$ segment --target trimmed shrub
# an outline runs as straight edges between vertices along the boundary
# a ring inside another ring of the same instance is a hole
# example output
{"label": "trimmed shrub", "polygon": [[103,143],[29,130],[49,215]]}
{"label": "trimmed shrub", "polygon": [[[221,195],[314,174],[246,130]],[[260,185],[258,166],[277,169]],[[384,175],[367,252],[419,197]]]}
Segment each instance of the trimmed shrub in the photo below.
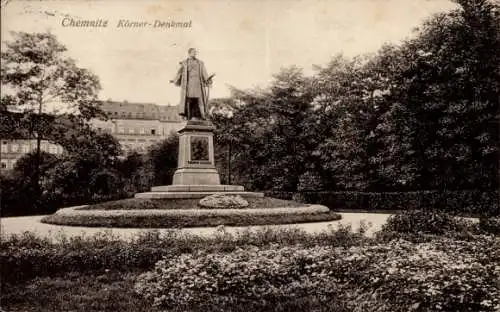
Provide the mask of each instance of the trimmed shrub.
{"label": "trimmed shrub", "polygon": [[430,234],[441,235],[451,233],[471,233],[473,229],[473,222],[467,220],[458,218],[446,213],[442,213],[429,211],[415,210],[417,211],[409,211],[399,214],[391,215],[383,226],[380,232],[385,233],[396,232],[406,234]]}
{"label": "trimmed shrub", "polygon": [[40,238],[29,232],[4,238],[0,242],[0,274],[3,283],[14,283],[37,277],[61,275],[68,272],[75,272],[88,273],[103,272],[107,269],[124,272],[149,269],[158,261],[167,256],[171,256],[203,250],[214,252],[228,252],[240,247],[255,246],[264,247],[273,243],[285,246],[300,244],[307,246],[321,245],[348,246],[367,244],[373,241],[368,238],[364,237],[362,231],[354,233],[350,227],[345,226],[315,234],[310,234],[298,229],[277,229],[267,228],[256,231],[246,230],[232,234],[225,231],[223,226],[217,234],[207,237],[180,233],[173,231],[147,231],[134,237],[129,241],[125,241],[109,232],[104,232],[93,236],[73,237],[68,238],[62,234],[56,237],[56,241]]}
{"label": "trimmed shrub", "polygon": [[263,193],[265,193],[265,197],[270,197],[285,200],[291,200],[295,197],[293,196],[297,193],[289,192],[271,191],[267,191]]}
{"label": "trimmed shrub", "polygon": [[136,291],[147,298],[156,306],[184,306],[188,311],[190,306],[214,303],[227,306],[233,302],[266,303],[277,302],[313,296],[326,303],[333,299],[350,299],[347,308],[355,309],[360,303],[359,298],[369,299],[371,303],[386,303],[381,310],[367,304],[363,311],[497,311],[500,307],[500,286],[498,282],[500,275],[500,242],[491,237],[480,236],[474,241],[462,241],[440,238],[428,243],[417,244],[402,240],[394,240],[386,244],[346,248],[322,246],[310,248],[300,246],[240,249],[226,254],[201,252],[181,255],[156,262],[155,269],[140,276],[136,284]]}
{"label": "trimmed shrub", "polygon": [[500,217],[495,217],[497,218],[480,218],[479,224],[479,228],[481,231],[495,235],[500,235]]}
{"label": "trimmed shrub", "polygon": [[499,200],[499,191],[469,190],[452,191],[432,190],[430,191],[400,192],[385,192],[381,193],[367,192],[310,192],[288,193],[269,192],[268,195],[278,198],[287,199],[291,199],[305,203],[325,205],[331,209],[362,210],[370,211],[375,210],[379,211],[434,210],[449,212],[456,214],[486,216],[495,216],[500,215]]}

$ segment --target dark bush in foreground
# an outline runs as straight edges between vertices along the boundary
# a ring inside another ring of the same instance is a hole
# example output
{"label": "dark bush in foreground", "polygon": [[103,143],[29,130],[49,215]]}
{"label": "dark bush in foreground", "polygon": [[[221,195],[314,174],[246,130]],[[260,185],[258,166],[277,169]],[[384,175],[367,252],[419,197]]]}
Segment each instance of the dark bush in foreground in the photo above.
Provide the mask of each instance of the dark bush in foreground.
{"label": "dark bush in foreground", "polygon": [[268,194],[277,198],[290,199],[294,199],[305,203],[325,205],[331,209],[362,210],[370,211],[375,210],[380,211],[435,210],[463,215],[492,216],[500,215],[499,194],[497,190],[462,190],[454,191],[432,190],[430,191],[398,192],[384,192],[380,193],[370,192],[302,192],[298,193],[272,192]]}
{"label": "dark bush in foreground", "polygon": [[148,269],[164,256],[171,256],[203,250],[217,252],[221,251],[228,252],[240,247],[244,248],[250,246],[266,247],[273,243],[283,246],[299,244],[307,246],[321,245],[348,246],[364,244],[372,241],[363,236],[363,227],[361,232],[352,232],[350,227],[341,227],[316,234],[308,234],[303,231],[295,229],[287,229],[277,230],[269,228],[257,231],[243,231],[233,234],[223,231],[213,236],[207,237],[184,234],[172,231],[161,233],[157,231],[149,231],[128,241],[123,240],[108,233],[102,233],[98,235],[86,237],[74,237],[68,238],[61,235],[56,242],[36,237],[33,233],[26,232],[22,235],[16,235],[3,239],[0,243],[0,265],[2,283],[18,282],[36,277],[47,276],[55,276],[70,272],[93,273],[108,270],[124,272]]}
{"label": "dark bush in foreground", "polygon": [[[97,274],[71,273],[56,277],[38,278],[34,281],[18,283],[13,287],[5,288],[2,293],[0,306],[6,311],[36,311],[40,312],[71,311],[100,312],[106,311],[133,312],[165,312],[165,309],[152,307],[150,302],[134,291],[134,284],[139,273],[124,273],[111,271]],[[207,303],[196,307],[192,306],[189,310],[181,306],[172,306],[166,311],[173,312],[219,312],[223,311],[240,312],[281,312],[304,311],[327,312],[353,312],[347,308],[346,300],[331,300],[326,303],[317,296],[311,294],[303,298],[289,298],[280,302],[257,302],[253,303],[233,301],[230,305],[223,306],[219,304]]]}
{"label": "dark bush in foreground", "polygon": [[500,261],[500,242],[492,237],[478,236],[475,241],[465,241],[443,238],[438,238],[431,242],[418,244],[402,240],[394,240],[386,244],[346,248],[323,246],[308,248],[300,246],[240,249],[226,254],[201,252],[181,255],[160,261],[155,265],[155,270],[140,275],[135,289],[154,305],[163,307],[182,306],[187,310],[192,306],[208,304],[230,305],[234,302],[265,303],[285,302],[292,299],[308,297],[312,294],[324,303],[346,299],[346,310],[363,309],[359,311],[497,311],[500,307],[500,272],[498,268]]}

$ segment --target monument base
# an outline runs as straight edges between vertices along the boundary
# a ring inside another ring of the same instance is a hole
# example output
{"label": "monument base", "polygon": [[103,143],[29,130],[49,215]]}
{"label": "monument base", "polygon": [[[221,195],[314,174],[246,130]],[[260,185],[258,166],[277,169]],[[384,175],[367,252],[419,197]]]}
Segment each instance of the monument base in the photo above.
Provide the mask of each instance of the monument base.
{"label": "monument base", "polygon": [[230,195],[239,195],[243,197],[264,197],[263,193],[248,192],[244,191],[244,187],[236,185],[221,185],[219,175],[215,166],[214,153],[213,132],[215,128],[209,121],[188,121],[185,126],[179,130],[179,149],[178,168],[173,177],[172,185],[168,185],[152,187],[150,192],[135,194],[135,198],[168,199],[185,199],[202,198],[217,193],[222,193]]}
{"label": "monument base", "polygon": [[239,195],[246,198],[264,197],[264,193],[258,192],[252,192],[244,191],[244,187],[239,185],[212,185],[208,184],[204,185],[196,184],[191,185],[170,185],[156,186],[151,188],[151,192],[139,193],[135,194],[135,198],[160,199],[200,199],[204,197],[218,193],[221,193],[229,195]]}
{"label": "monument base", "polygon": [[173,185],[220,185],[220,180],[218,172],[215,168],[182,168],[175,171],[173,178]]}
{"label": "monument base", "polygon": [[195,184],[197,185],[168,185],[152,187],[150,192],[243,192],[245,187],[237,185],[201,185]]}

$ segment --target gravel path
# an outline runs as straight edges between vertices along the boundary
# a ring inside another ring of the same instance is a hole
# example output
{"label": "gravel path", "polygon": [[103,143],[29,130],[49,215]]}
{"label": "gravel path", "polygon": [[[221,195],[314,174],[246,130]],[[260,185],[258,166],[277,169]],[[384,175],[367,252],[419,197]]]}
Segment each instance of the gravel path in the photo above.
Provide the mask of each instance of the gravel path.
{"label": "gravel path", "polygon": [[[27,217],[0,218],[1,230],[1,235],[19,234],[28,231],[33,232],[41,236],[53,238],[59,235],[72,236],[90,236],[100,232],[110,232],[123,238],[128,239],[134,236],[138,233],[150,230],[151,229],[123,228],[96,228],[82,227],[62,226],[45,224],[40,222],[43,216],[31,216]],[[329,225],[337,226],[340,224],[351,224],[354,229],[359,228],[360,221],[371,222],[371,227],[367,230],[367,235],[372,235],[374,231],[378,231],[390,215],[388,214],[362,213],[341,213],[342,219],[338,221],[309,223],[286,225],[274,225],[269,227],[276,228],[289,228],[291,227],[298,228],[310,233],[320,232],[327,229]],[[217,231],[215,227],[208,228],[192,228],[178,229],[183,232],[200,235],[210,235]],[[234,232],[247,227],[226,227],[228,232]],[[251,229],[265,228],[270,226],[250,226]]]}

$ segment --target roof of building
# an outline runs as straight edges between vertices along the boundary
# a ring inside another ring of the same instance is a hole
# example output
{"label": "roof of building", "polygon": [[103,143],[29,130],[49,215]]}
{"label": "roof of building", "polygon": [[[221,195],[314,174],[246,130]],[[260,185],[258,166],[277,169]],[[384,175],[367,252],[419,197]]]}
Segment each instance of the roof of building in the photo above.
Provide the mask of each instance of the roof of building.
{"label": "roof of building", "polygon": [[101,101],[101,109],[108,113],[110,118],[139,119],[153,119],[165,121],[171,121],[175,122],[182,121],[178,113],[178,106],[173,106],[159,105],[152,103],[132,103],[125,101],[121,102],[108,100],[106,101]]}

